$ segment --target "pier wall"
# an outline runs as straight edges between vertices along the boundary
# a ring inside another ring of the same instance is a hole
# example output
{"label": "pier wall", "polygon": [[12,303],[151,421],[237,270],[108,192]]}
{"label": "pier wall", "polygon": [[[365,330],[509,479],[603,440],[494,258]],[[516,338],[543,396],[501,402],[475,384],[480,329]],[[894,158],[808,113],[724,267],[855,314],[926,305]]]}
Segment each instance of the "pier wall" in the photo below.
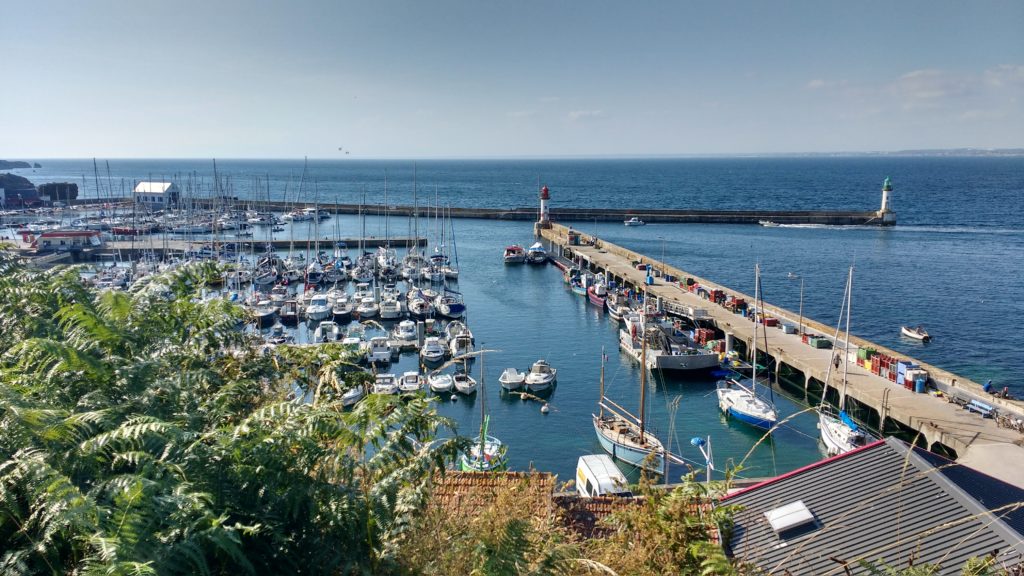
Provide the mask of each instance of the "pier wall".
{"label": "pier wall", "polygon": [[[576,230],[580,237],[579,245],[570,245],[568,239],[570,228],[553,222],[548,228],[539,230],[541,236],[559,246],[567,257],[602,272],[623,284],[645,292],[648,298],[657,298],[668,311],[681,311],[688,307],[705,309],[718,329],[750,346],[754,335],[754,324],[750,319],[732,312],[679,287],[677,282],[664,282],[664,274],[674,276],[678,282],[690,278],[708,290],[716,289],[753,303],[751,296],[625,248]],[[974,444],[1006,443],[1024,445],[1024,436],[1014,430],[998,427],[992,419],[968,412],[940,398],[907,390],[850,362],[846,395],[876,412],[879,423],[893,422],[906,429],[917,431],[926,439],[928,446],[948,447],[962,455]],[[771,334],[767,353],[780,365],[784,363],[804,375],[805,386],[812,378],[837,392],[839,388],[835,371],[827,378],[836,349],[815,349],[801,343],[799,336],[783,335],[781,330],[769,329]],[[1001,411],[1024,418],[1024,402],[997,398],[983,392],[979,383],[858,337],[850,335],[851,346],[873,348],[882,353],[909,360],[928,371],[933,386],[941,391],[983,401]],[[786,322],[797,325],[799,314],[766,303],[761,310]],[[835,334],[835,329],[804,316],[804,331],[829,336]],[[646,264],[663,273],[652,285],[645,285],[645,272],[637,269],[636,263]]]}
{"label": "pier wall", "polygon": [[[894,224],[894,220],[882,218],[877,211],[750,211],[655,209],[554,208],[550,208],[550,218],[559,221],[620,222],[634,215],[649,223],[679,223],[756,224],[764,220],[782,224],[856,225],[888,226]],[[338,214],[352,214],[383,215],[406,217],[416,214],[422,217],[432,216],[434,211],[429,206],[375,205],[366,205],[335,203],[321,203],[316,205],[319,209]],[[504,208],[466,208],[453,207],[442,209],[450,217],[524,221],[536,221],[540,210],[530,207]],[[273,211],[282,211],[297,208],[311,208],[315,205],[310,202],[289,203],[276,201],[272,202],[261,202],[260,206]],[[200,206],[213,205],[209,200],[193,201]]]}

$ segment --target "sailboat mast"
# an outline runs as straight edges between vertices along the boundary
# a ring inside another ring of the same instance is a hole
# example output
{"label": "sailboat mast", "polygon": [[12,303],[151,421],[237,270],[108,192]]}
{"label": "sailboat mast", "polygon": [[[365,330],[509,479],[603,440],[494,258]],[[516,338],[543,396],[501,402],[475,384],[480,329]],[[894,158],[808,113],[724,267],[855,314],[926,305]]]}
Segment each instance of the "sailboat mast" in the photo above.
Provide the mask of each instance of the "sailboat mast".
{"label": "sailboat mast", "polygon": [[[482,351],[480,356],[481,362],[480,387],[481,403],[481,417],[480,440],[480,456],[481,460],[485,460],[485,440],[487,423],[486,416],[486,411],[485,370],[484,357],[485,355]],[[481,349],[485,349],[485,344],[481,342]]]}
{"label": "sailboat mast", "polygon": [[646,363],[647,341],[646,325],[645,321],[642,333],[642,351],[640,365],[641,363],[640,392],[639,421],[641,442],[643,441],[645,430],[645,403],[646,381],[646,374],[647,370]]}
{"label": "sailboat mast", "polygon": [[845,406],[845,396],[846,392],[849,363],[849,348],[850,326],[850,315],[852,296],[852,285],[853,265],[849,268],[846,296],[846,324],[845,331],[844,354],[843,363],[844,367],[843,376],[843,390],[840,399],[840,411],[844,410]]}
{"label": "sailboat mast", "polygon": [[605,373],[605,350],[602,346],[601,355],[601,364],[599,386],[599,417],[603,418],[604,385]]}

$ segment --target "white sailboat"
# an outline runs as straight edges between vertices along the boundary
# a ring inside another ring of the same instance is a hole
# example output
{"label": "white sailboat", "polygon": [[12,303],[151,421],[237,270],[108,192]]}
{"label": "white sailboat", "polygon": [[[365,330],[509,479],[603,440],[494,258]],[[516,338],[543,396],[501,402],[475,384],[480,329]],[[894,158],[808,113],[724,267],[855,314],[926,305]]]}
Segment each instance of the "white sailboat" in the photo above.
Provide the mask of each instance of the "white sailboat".
{"label": "white sailboat", "polygon": [[507,465],[505,459],[507,448],[498,438],[488,435],[489,419],[486,408],[485,377],[483,353],[481,353],[480,397],[481,415],[480,432],[469,451],[460,456],[460,469],[464,471],[487,472],[505,469]]}
{"label": "white sailboat", "polygon": [[[770,431],[776,425],[778,418],[777,411],[772,403],[757,394],[757,342],[758,328],[760,324],[755,315],[752,362],[754,366],[751,379],[740,379],[730,378],[718,382],[717,393],[720,409],[727,415],[754,427]],[[759,265],[755,265],[755,300],[758,314],[763,310]]]}
{"label": "white sailboat", "polygon": [[599,412],[593,416],[594,429],[602,448],[613,457],[656,473],[664,474],[666,465],[666,451],[659,439],[652,433],[646,429],[645,420],[646,377],[647,371],[641,367],[639,419],[604,395],[605,354],[602,348],[602,357],[600,383]]}
{"label": "white sailboat", "polygon": [[[846,330],[846,336],[842,352],[843,366],[842,387],[838,413],[825,403],[825,396],[824,392],[818,409],[819,417],[818,427],[828,455],[832,456],[848,452],[867,443],[870,439],[866,432],[859,427],[845,411],[845,402],[849,361],[849,337],[850,315],[852,295],[852,284],[853,266],[849,270],[847,284],[834,341],[838,342],[839,331],[845,314]],[[829,381],[834,363],[830,363],[825,382]]]}

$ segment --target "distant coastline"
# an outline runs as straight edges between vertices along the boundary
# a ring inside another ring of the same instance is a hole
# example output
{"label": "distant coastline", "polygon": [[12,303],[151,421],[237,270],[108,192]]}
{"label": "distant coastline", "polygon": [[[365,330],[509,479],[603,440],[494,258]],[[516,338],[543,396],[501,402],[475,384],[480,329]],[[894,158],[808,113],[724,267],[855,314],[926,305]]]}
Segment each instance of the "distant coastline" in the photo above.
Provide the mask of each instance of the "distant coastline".
{"label": "distant coastline", "polygon": [[[20,169],[31,168],[34,166],[28,162],[20,161],[12,161],[0,160],[0,170],[7,170]],[[38,168],[42,167],[36,162],[35,167]]]}
{"label": "distant coastline", "polygon": [[[406,160],[441,161],[562,160],[582,160],[707,159],[780,158],[865,158],[920,157],[950,158],[959,157],[1024,158],[1024,148],[969,148],[915,149],[888,151],[783,152],[711,153],[667,154],[621,154],[589,155],[585,154],[519,155],[440,156],[356,156],[336,157],[308,156],[309,161],[339,160],[402,161]],[[216,159],[220,160],[271,161],[303,160],[301,156],[255,157],[238,157],[215,154],[216,155],[182,157],[168,156],[134,157],[110,156],[107,161],[130,160],[172,160],[179,161]],[[0,171],[23,168],[43,168],[37,163],[32,165],[27,162],[0,160]],[[67,157],[44,158],[44,160],[87,160],[91,157]]]}

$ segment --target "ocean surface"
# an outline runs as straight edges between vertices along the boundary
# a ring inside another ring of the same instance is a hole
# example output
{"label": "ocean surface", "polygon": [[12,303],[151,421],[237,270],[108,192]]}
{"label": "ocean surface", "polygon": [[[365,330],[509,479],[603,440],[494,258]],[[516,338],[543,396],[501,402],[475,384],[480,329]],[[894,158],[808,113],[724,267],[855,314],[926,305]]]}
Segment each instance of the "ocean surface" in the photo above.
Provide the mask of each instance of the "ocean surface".
{"label": "ocean surface", "polygon": [[[838,316],[847,267],[855,267],[851,330],[855,334],[972,379],[1024,394],[1024,349],[1015,341],[1024,326],[1024,159],[1020,158],[760,158],[577,160],[309,161],[304,180],[302,160],[217,160],[216,167],[223,191],[241,198],[341,202],[383,204],[386,184],[388,204],[411,204],[415,185],[420,205],[438,202],[463,207],[536,207],[538,182],[551,188],[552,207],[585,207],[801,210],[874,210],[879,206],[882,180],[892,177],[896,227],[762,227],[746,225],[654,225],[632,228],[613,223],[573,222],[573,226],[730,287],[752,294],[755,263],[761,263],[765,301],[796,311],[800,304],[800,278],[804,284],[804,315],[833,326]],[[618,350],[616,330],[604,314],[567,290],[554,267],[503,266],[500,253],[507,243],[532,243],[531,223],[455,219],[454,230],[462,276],[458,287],[469,305],[469,324],[479,343],[497,351],[486,356],[491,431],[510,446],[509,459],[517,470],[532,466],[571,479],[578,455],[600,451],[592,429],[602,346],[608,352],[607,393],[628,408],[637,408],[639,372]],[[685,457],[702,464],[704,458],[688,443],[692,436],[711,436],[717,468],[744,459],[759,435],[718,415],[713,382],[650,379],[650,422]],[[37,183],[77,181],[84,197],[121,197],[140,179],[174,179],[188,193],[207,196],[214,187],[212,160],[100,160],[94,172],[92,160],[39,160],[43,169],[11,171]],[[813,418],[805,413],[753,450],[740,475],[754,477],[783,473],[822,457]],[[549,415],[540,414],[538,403],[500,397],[497,376],[508,365],[524,369],[537,358],[545,358],[560,372]],[[476,434],[481,399],[440,403],[440,412],[455,417],[463,433]],[[355,216],[340,216],[321,225],[321,236],[357,237],[361,226]],[[924,345],[899,337],[902,324],[925,325],[935,340]],[[799,400],[775,394],[782,415],[801,411]],[[366,222],[367,235],[384,236],[384,220],[372,215]],[[410,233],[407,220],[392,218],[387,228],[393,236]],[[416,363],[410,355],[392,370],[399,373]],[[433,224],[421,225],[420,232],[435,241]]]}

